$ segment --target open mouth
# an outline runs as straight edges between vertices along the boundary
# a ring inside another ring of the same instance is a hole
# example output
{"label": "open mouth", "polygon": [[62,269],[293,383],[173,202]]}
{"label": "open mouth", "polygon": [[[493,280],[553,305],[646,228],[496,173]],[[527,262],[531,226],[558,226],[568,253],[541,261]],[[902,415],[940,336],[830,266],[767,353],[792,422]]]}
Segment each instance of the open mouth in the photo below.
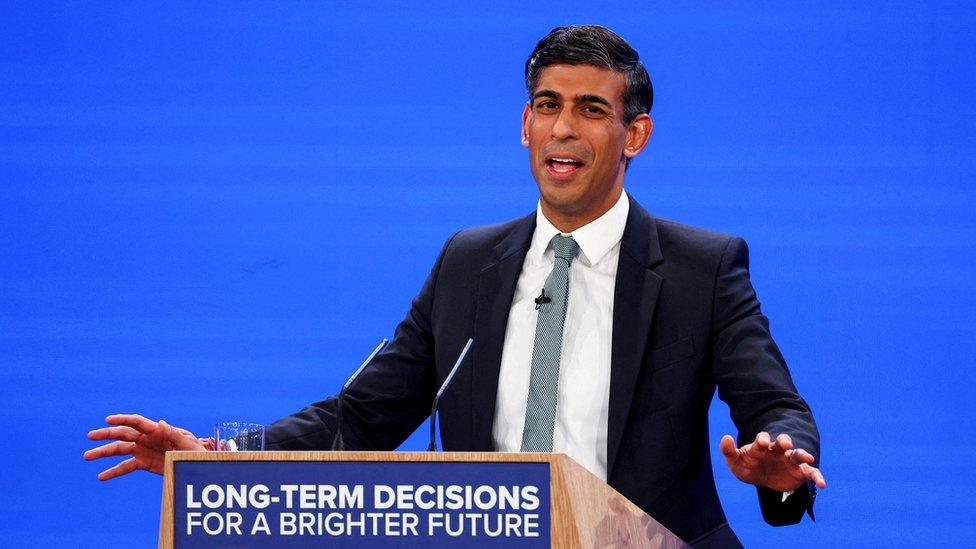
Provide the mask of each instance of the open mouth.
{"label": "open mouth", "polygon": [[585,164],[581,161],[573,157],[553,156],[546,159],[545,163],[550,174],[560,177],[570,176],[580,169]]}

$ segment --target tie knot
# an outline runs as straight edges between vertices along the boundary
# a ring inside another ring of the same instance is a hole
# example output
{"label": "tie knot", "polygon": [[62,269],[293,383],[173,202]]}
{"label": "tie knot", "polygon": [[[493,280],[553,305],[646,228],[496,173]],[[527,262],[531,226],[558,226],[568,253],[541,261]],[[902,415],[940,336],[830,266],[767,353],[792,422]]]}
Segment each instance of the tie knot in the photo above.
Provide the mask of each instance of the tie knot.
{"label": "tie knot", "polygon": [[551,241],[551,245],[554,251],[555,257],[563,259],[570,263],[576,256],[579,250],[579,245],[572,237],[556,234]]}

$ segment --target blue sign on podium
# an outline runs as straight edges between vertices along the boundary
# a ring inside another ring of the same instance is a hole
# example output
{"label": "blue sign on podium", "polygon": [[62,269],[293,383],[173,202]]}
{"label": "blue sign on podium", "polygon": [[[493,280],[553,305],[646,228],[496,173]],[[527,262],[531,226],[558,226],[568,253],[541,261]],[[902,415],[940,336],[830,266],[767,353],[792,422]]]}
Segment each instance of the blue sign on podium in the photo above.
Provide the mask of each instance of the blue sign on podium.
{"label": "blue sign on podium", "polygon": [[181,461],[174,463],[174,541],[177,548],[258,547],[412,547],[548,547],[550,543],[550,476],[549,463],[266,461]]}

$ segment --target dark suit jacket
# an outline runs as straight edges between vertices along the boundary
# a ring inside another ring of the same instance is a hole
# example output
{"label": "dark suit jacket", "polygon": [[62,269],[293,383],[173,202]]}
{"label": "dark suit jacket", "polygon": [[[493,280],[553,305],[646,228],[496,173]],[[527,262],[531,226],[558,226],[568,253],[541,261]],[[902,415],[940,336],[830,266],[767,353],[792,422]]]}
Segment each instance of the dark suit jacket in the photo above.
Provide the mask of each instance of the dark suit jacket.
{"label": "dark suit jacket", "polygon": [[[796,391],[783,358],[773,340],[749,279],[747,249],[744,240],[656,219],[632,200],[621,246],[614,299],[607,459],[609,484],[686,541],[704,545],[738,544],[728,527],[715,490],[709,457],[708,408],[717,386],[719,397],[729,404],[741,444],[751,441],[759,431],[790,434],[796,445],[819,457],[819,437],[810,409]],[[342,433],[348,449],[393,450],[429,415],[432,398],[469,336],[475,339],[470,355],[441,402],[440,426],[445,450],[493,451],[492,430],[501,357],[510,305],[535,226],[534,214],[507,223],[461,231],[449,239],[387,350],[374,360],[346,394]],[[267,431],[269,449],[328,449],[335,431],[335,397],[276,422]],[[778,492],[758,490],[765,519],[773,525],[799,522],[805,509],[812,511],[812,490],[804,486],[783,505]]]}

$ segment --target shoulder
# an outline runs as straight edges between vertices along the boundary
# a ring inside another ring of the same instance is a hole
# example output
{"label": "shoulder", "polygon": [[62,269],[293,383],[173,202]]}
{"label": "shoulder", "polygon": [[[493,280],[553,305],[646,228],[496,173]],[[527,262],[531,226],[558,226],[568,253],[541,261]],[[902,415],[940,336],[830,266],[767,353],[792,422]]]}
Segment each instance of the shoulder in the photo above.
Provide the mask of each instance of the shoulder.
{"label": "shoulder", "polygon": [[749,263],[748,246],[743,238],[728,234],[686,225],[672,221],[658,219],[657,226],[663,261],[661,267],[667,271],[703,283],[707,280],[714,280],[723,273],[742,269],[748,273]]}
{"label": "shoulder", "polygon": [[532,222],[531,218],[534,214],[499,223],[466,228],[457,232],[453,239],[456,244],[467,246],[486,246],[491,247],[497,244],[519,227],[526,224]]}
{"label": "shoulder", "polygon": [[665,269],[674,268],[677,275],[689,272],[714,274],[720,263],[730,256],[744,258],[749,257],[745,241],[741,238],[720,232],[684,224],[654,216],[632,200],[627,229],[624,234],[624,248],[640,262],[642,256],[647,258],[647,265],[657,265]]}
{"label": "shoulder", "polygon": [[454,261],[473,261],[483,258],[502,258],[520,248],[528,246],[535,226],[534,213],[529,215],[502,223],[473,227],[461,230],[454,234],[445,246],[444,255]]}
{"label": "shoulder", "polygon": [[470,288],[477,284],[479,278],[485,269],[503,260],[519,258],[518,254],[521,249],[523,256],[534,230],[535,214],[503,223],[474,227],[461,230],[453,234],[444,245],[433,268],[427,284],[432,285],[438,281],[445,281],[439,287],[455,288]]}
{"label": "shoulder", "polygon": [[631,214],[628,219],[628,229],[625,233],[625,239],[629,238],[631,242],[626,247],[636,254],[642,253],[645,246],[649,249],[648,255],[652,263],[660,261],[665,264],[678,265],[708,269],[718,263],[732,249],[736,255],[740,253],[747,254],[745,242],[742,238],[716,231],[692,226],[652,215],[633,200],[631,204]]}
{"label": "shoulder", "polygon": [[655,218],[660,243],[666,259],[669,254],[686,254],[709,257],[722,256],[729,249],[740,245],[744,246],[745,242],[742,238],[732,235],[707,229],[696,227],[665,219]]}

